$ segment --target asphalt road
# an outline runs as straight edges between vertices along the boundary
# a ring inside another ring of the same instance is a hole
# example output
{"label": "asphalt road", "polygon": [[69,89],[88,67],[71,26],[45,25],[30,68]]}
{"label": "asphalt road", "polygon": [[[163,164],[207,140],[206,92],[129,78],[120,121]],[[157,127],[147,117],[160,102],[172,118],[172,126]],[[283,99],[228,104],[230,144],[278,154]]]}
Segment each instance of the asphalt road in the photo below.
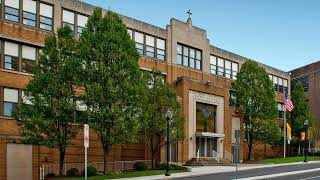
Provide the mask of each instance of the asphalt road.
{"label": "asphalt road", "polygon": [[264,178],[264,176],[275,174],[290,172],[294,172],[306,170],[316,169],[320,168],[320,163],[314,163],[310,164],[306,163],[306,164],[293,165],[283,166],[264,168],[255,169],[243,171],[239,171],[236,176],[236,172],[214,174],[210,175],[205,175],[201,176],[184,178],[180,178],[180,179],[187,180],[229,180],[247,178],[255,179],[255,177],[258,178],[258,177],[263,179],[282,180],[320,180],[320,169],[319,171],[302,173],[291,175],[286,175],[279,177],[268,177]]}

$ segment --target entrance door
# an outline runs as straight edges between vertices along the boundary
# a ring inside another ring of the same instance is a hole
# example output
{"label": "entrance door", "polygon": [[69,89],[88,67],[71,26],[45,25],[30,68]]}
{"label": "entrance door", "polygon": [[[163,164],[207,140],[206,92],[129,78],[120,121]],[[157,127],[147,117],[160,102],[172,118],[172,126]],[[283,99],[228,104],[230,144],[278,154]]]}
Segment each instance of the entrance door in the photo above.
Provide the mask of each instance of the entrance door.
{"label": "entrance door", "polygon": [[201,137],[197,137],[196,142],[196,151],[199,152],[200,157],[212,157],[213,155],[212,149],[216,151],[217,149],[216,139],[214,138]]}
{"label": "entrance door", "polygon": [[30,145],[16,144],[7,144],[7,180],[18,180],[16,179],[32,180],[32,146]]}

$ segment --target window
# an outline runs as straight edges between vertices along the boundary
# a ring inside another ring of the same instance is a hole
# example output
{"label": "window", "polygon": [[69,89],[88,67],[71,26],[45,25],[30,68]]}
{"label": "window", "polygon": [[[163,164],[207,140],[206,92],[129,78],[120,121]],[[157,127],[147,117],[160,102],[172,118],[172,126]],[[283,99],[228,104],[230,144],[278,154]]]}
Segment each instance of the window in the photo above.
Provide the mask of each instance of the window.
{"label": "window", "polygon": [[237,75],[239,67],[239,64],[237,63],[232,62],[232,79],[235,80],[237,79]]}
{"label": "window", "polygon": [[227,60],[225,60],[225,76],[226,78],[231,79],[231,62]]}
{"label": "window", "polygon": [[151,36],[147,35],[146,36],[146,55],[149,57],[155,57],[155,46],[154,48],[155,44],[155,38]]}
{"label": "window", "polygon": [[196,53],[196,68],[197,70],[201,70],[202,69],[201,66],[202,59],[202,55],[201,51],[197,50]]}
{"label": "window", "polygon": [[15,22],[19,22],[19,0],[5,0],[5,19],[8,20]]}
{"label": "window", "polygon": [[133,31],[129,29],[127,30],[130,37],[132,40],[133,35]]}
{"label": "window", "polygon": [[157,59],[161,60],[165,60],[165,40],[164,40],[157,38]]}
{"label": "window", "polygon": [[189,48],[185,46],[183,46],[183,65],[185,66],[189,66]]}
{"label": "window", "polygon": [[231,89],[230,93],[229,104],[231,106],[236,106],[236,95],[235,91],[232,91]]}
{"label": "window", "polygon": [[182,45],[179,45],[178,43],[177,48],[177,64],[178,64],[182,65]]}
{"label": "window", "polygon": [[278,89],[280,93],[283,93],[284,92],[283,83],[283,79],[282,78],[278,78],[278,86],[279,84],[278,88],[280,89]]}
{"label": "window", "polygon": [[284,118],[284,104],[282,103],[278,103],[278,118],[282,118],[280,119]]}
{"label": "window", "polygon": [[76,103],[75,121],[76,122],[84,122],[85,116],[85,114],[84,114],[87,109],[87,107],[85,103],[82,101],[79,100],[75,101]]}
{"label": "window", "polygon": [[68,25],[72,30],[73,32],[74,30],[74,24],[75,14],[72,12],[65,10],[63,10],[63,27],[67,26]]}
{"label": "window", "polygon": [[273,77],[273,86],[275,91],[278,91],[278,77],[274,76]]}
{"label": "window", "polygon": [[32,103],[29,97],[25,95],[25,93],[26,92],[22,91],[22,101],[23,103],[28,105],[32,105]]}
{"label": "window", "polygon": [[224,76],[224,60],[220,58],[218,58],[218,73],[216,73],[220,76]]}
{"label": "window", "polygon": [[137,32],[135,32],[135,37],[136,47],[139,53],[143,55],[144,53],[144,34]]}
{"label": "window", "polygon": [[42,3],[40,3],[40,28],[45,30],[52,31],[53,29],[53,7],[50,5]]}
{"label": "window", "polygon": [[194,48],[179,44],[177,44],[177,64],[183,65],[194,69],[201,70],[202,52],[199,50],[197,50]]}
{"label": "window", "polygon": [[31,47],[23,45],[22,48],[22,72],[30,73],[32,72],[32,68],[35,66],[36,62],[36,48]]}
{"label": "window", "polygon": [[284,91],[285,94],[288,94],[288,80],[284,79],[283,81]]}
{"label": "window", "polygon": [[79,39],[80,35],[85,27],[88,20],[88,17],[87,16],[79,15],[78,13],[77,18],[77,36]]}
{"label": "window", "polygon": [[196,104],[196,132],[208,132],[215,133],[216,131],[216,106],[210,104],[206,104],[198,102]]}
{"label": "window", "polygon": [[5,42],[4,53],[4,60],[5,58],[4,64],[4,68],[7,69],[12,70],[19,71],[19,52],[18,54],[19,45],[14,43],[9,42]]}
{"label": "window", "polygon": [[218,74],[217,73],[217,58],[214,56],[210,55],[210,73],[214,75]]}
{"label": "window", "polygon": [[288,80],[280,77],[275,76],[271,74],[269,74],[269,79],[272,81],[274,90],[280,93],[286,93],[287,95],[288,91]]}
{"label": "window", "polygon": [[300,77],[296,79],[292,80],[292,85],[291,83],[292,90],[293,90],[297,82],[300,81],[302,83],[304,90],[304,92],[307,92],[309,89],[309,77],[307,74],[306,76]]}
{"label": "window", "polygon": [[23,24],[34,27],[36,26],[36,1],[32,0],[23,0]]}
{"label": "window", "polygon": [[11,117],[13,113],[14,112],[16,111],[18,102],[18,90],[6,88],[4,88],[4,93],[3,114],[5,116]]}
{"label": "window", "polygon": [[196,54],[195,49],[190,48],[190,66],[191,68],[195,68],[195,58]]}

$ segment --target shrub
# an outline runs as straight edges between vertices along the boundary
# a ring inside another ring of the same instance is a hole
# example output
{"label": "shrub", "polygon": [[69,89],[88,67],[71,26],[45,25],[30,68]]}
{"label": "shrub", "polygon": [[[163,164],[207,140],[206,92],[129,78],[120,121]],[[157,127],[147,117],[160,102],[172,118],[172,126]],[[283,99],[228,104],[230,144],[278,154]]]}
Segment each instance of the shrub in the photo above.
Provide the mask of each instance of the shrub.
{"label": "shrub", "polygon": [[67,170],[66,173],[67,176],[78,176],[79,174],[79,170],[76,168],[71,168]]}
{"label": "shrub", "polygon": [[139,161],[137,162],[135,162],[134,167],[137,171],[143,171],[147,169],[147,164],[145,162]]}
{"label": "shrub", "polygon": [[[97,172],[97,169],[96,168],[92,166],[88,166],[87,169],[87,175],[88,177],[92,176],[96,176]],[[85,173],[83,168],[82,174],[84,175]]]}
{"label": "shrub", "polygon": [[47,173],[45,177],[47,178],[50,177],[55,177],[55,173],[51,172]]}

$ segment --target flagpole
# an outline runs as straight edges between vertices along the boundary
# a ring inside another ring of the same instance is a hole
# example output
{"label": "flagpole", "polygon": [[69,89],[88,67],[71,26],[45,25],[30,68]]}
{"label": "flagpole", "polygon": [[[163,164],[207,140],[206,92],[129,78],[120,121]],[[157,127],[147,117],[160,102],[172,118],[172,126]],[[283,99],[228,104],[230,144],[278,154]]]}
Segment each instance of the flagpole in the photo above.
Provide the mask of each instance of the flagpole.
{"label": "flagpole", "polygon": [[286,106],[284,109],[284,126],[283,135],[284,139],[283,137],[284,143],[283,142],[284,146],[284,154],[283,155],[285,160],[286,156],[286,129],[287,131],[286,124]]}

